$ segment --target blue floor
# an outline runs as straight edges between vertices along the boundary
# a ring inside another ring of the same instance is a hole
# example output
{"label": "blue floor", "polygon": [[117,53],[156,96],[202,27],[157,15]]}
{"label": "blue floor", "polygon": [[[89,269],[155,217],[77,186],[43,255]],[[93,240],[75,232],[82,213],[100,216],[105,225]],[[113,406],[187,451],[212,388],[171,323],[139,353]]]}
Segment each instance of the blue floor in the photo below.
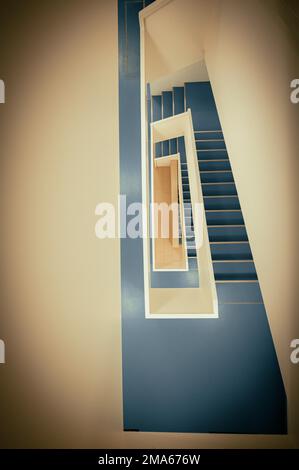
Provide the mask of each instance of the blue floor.
{"label": "blue floor", "polygon": [[[121,239],[122,338],[124,430],[171,432],[280,434],[287,432],[286,397],[266,313],[258,285],[252,284],[225,289],[221,283],[217,285],[220,319],[192,320],[146,320],[144,308],[143,261],[142,239]],[[143,1],[135,2],[119,0],[119,56],[120,176],[121,194],[127,194],[127,203],[141,201],[141,154],[139,48],[139,29],[138,12],[143,6]],[[219,220],[226,215],[217,210],[208,213],[211,220]],[[218,248],[227,249],[226,245],[215,244],[215,257],[219,253]],[[254,303],[242,304],[245,298],[255,299]],[[236,211],[233,216],[240,219],[242,214]],[[248,257],[252,255],[248,246]]]}

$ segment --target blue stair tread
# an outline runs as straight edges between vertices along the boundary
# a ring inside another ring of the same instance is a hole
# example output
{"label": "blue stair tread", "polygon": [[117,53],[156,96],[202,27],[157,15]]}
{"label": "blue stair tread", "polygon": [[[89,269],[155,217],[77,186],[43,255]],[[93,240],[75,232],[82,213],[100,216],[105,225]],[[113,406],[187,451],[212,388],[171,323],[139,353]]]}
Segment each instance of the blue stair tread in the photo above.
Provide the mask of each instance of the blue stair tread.
{"label": "blue stair tread", "polygon": [[206,183],[221,182],[219,183],[228,182],[234,182],[234,180],[232,172],[223,170],[224,171],[200,171],[200,178],[202,183]]}
{"label": "blue stair tread", "polygon": [[185,111],[184,106],[185,106],[184,99],[184,87],[174,87],[173,90],[173,98],[174,110],[174,114],[179,114],[184,112]]}
{"label": "blue stair tread", "polygon": [[206,211],[206,216],[207,224],[210,225],[236,225],[236,224],[240,225],[244,224],[244,221],[241,210],[236,210],[234,211]]}
{"label": "blue stair tread", "polygon": [[[237,195],[237,193],[235,185],[232,181],[228,183],[215,183],[203,184],[202,186],[202,190],[203,196],[220,196]],[[190,198],[189,183],[188,181],[188,183],[183,180],[183,190],[184,194],[189,195],[188,197]]]}
{"label": "blue stair tread", "polygon": [[[222,209],[227,210],[236,209],[240,209],[240,205],[239,201],[238,196],[205,196],[203,197],[204,201],[204,205],[206,210],[218,210]],[[185,202],[189,202],[189,200],[184,198]]]}
{"label": "blue stair tread", "polygon": [[253,261],[213,261],[214,276],[216,280],[256,280],[257,276],[255,268]]}
{"label": "blue stair tread", "polygon": [[180,157],[182,168],[182,176],[184,170],[184,174],[187,175],[186,157],[186,153],[185,146],[184,137],[179,137],[177,140],[177,144],[178,152],[180,153]]}
{"label": "blue stair tread", "polygon": [[208,227],[209,240],[213,242],[219,241],[248,241],[247,233],[245,227],[245,226],[226,226],[214,227]]}
{"label": "blue stair tread", "polygon": [[205,161],[199,160],[198,162],[200,171],[217,171],[226,170],[231,171],[231,168],[230,163],[228,159],[216,159],[214,160]]}
{"label": "blue stair tread", "polygon": [[162,144],[163,143],[159,142],[155,144],[155,157],[161,157],[162,155]]}
{"label": "blue stair tread", "polygon": [[[231,171],[227,170],[220,170],[218,171],[200,171],[200,177],[201,183],[223,183],[234,182],[233,176]],[[182,175],[183,183],[187,183],[186,179],[188,176],[187,168],[186,170],[183,166],[181,171]]]}
{"label": "blue stair tread", "polygon": [[208,140],[219,139],[223,139],[223,134],[222,130],[218,130],[214,129],[216,130],[200,131],[196,131],[194,132],[194,136],[195,140],[202,140],[204,139]]}
{"label": "blue stair tread", "polygon": [[258,282],[228,282],[217,282],[216,285],[218,300],[219,303],[262,303],[263,301],[261,292],[260,287]]}
{"label": "blue stair tread", "polygon": [[[211,252],[212,260],[253,260],[252,255],[250,247],[248,242],[242,241],[238,242],[210,242],[210,248]],[[188,248],[188,256],[195,256],[196,252],[194,246]]]}
{"label": "blue stair tread", "polygon": [[210,242],[211,255],[213,260],[252,260],[252,255],[250,247],[249,242],[240,241],[240,242],[234,241],[236,242]]}
{"label": "blue stair tread", "polygon": [[171,139],[170,142],[170,146],[169,151],[170,149],[170,154],[176,154],[178,152],[177,143],[177,139]]}
{"label": "blue stair tread", "polygon": [[221,130],[221,126],[218,115],[211,87],[210,82],[190,82],[185,84],[185,91],[186,109],[191,108],[194,130],[198,131]]}
{"label": "blue stair tread", "polygon": [[228,155],[227,150],[211,150],[209,151],[205,150],[197,150],[197,154],[198,160],[204,160],[223,159],[228,159]]}
{"label": "blue stair tread", "polygon": [[153,96],[152,97],[152,121],[154,122],[162,119],[162,99],[161,95],[155,95]]}
{"label": "blue stair tread", "polygon": [[163,91],[162,94],[162,107],[163,119],[167,118],[173,115],[173,101],[172,92],[170,91]]}
{"label": "blue stair tread", "polygon": [[169,140],[167,140],[162,142],[162,156],[166,156],[170,155],[170,144]]}
{"label": "blue stair tread", "polygon": [[201,140],[196,140],[196,149],[200,151],[201,150],[212,150],[210,151],[217,150],[226,150],[226,146],[224,141],[219,139],[220,140],[211,140],[199,139]]}
{"label": "blue stair tread", "polygon": [[229,183],[224,183],[212,184],[214,183],[208,184],[203,184],[202,187],[202,191],[204,196],[209,195],[237,195],[236,185],[232,182],[227,182]]}

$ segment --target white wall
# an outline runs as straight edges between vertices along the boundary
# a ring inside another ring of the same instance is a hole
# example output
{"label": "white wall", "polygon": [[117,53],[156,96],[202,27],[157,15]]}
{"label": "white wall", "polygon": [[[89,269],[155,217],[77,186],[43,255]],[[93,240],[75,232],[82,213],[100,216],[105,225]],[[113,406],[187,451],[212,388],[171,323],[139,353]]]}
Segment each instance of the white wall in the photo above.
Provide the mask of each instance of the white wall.
{"label": "white wall", "polygon": [[[205,16],[195,14],[199,7],[205,8],[206,0],[186,0],[183,2],[180,0],[171,0],[170,2],[161,2],[162,7],[157,14],[155,13],[146,19],[146,78],[147,82],[151,82],[175,72],[196,62],[203,58],[202,48],[199,47],[202,43],[206,26]],[[152,8],[155,8],[155,4],[159,2],[152,3]],[[193,33],[196,29],[196,35]],[[166,7],[162,4],[166,3]]]}

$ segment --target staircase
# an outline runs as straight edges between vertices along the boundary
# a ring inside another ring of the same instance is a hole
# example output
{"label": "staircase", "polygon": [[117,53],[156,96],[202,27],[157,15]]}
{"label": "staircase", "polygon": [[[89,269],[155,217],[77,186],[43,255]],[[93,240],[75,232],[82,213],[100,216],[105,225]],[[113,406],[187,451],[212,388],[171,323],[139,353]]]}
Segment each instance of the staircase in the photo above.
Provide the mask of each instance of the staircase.
{"label": "staircase", "polygon": [[[144,240],[121,238],[121,286],[122,352],[124,431],[183,433],[287,434],[287,400],[267,316],[255,272],[250,272],[249,265],[254,266],[238,198],[229,201],[228,196],[237,196],[235,185],[211,89],[209,83],[187,83],[183,86],[167,89],[168,95],[152,98],[142,72],[147,64],[147,18],[156,19],[161,26],[160,12],[161,3],[156,1],[155,11],[145,9],[139,16],[139,11],[152,1],[130,2],[118,0],[119,28],[119,109],[120,137],[120,189],[130,202],[143,200],[141,173],[148,178],[147,184],[151,183],[151,174],[147,169],[150,159],[150,133],[146,139],[145,123],[173,113],[179,114],[190,107],[197,143],[201,182],[204,196],[221,196],[216,202],[205,198],[206,209],[219,303],[219,318],[195,319],[147,319],[145,309],[149,290],[156,293],[153,279],[157,280],[157,288],[161,291],[174,285],[171,275],[177,276],[182,273],[151,272],[151,287],[145,284],[145,271]],[[183,155],[181,138],[159,144],[161,154],[177,150]],[[188,179],[186,179],[184,196],[188,199]],[[242,267],[242,272],[234,270],[233,266]],[[188,275],[193,276],[196,271],[189,270]],[[139,66],[139,50],[142,67]],[[144,110],[144,99],[147,105]]]}
{"label": "staircase", "polygon": [[[151,109],[151,120],[154,121],[166,118],[183,112],[190,108],[192,115],[200,176],[211,252],[219,303],[263,303],[257,276],[231,166],[211,87],[209,82],[185,83],[184,87],[175,87],[170,91],[163,91],[161,95],[152,96]],[[178,138],[156,144],[156,156],[165,156],[179,152],[181,157],[182,176],[189,263],[189,270],[197,269],[194,238],[189,236],[192,232],[192,214],[186,157],[183,138]]]}

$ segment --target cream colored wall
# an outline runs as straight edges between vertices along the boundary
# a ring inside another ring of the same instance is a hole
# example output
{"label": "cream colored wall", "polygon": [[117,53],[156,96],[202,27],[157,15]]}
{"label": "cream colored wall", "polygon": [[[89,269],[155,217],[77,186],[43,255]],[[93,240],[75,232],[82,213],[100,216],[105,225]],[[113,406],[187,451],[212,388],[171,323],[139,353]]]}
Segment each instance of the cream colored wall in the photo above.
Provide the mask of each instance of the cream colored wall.
{"label": "cream colored wall", "polygon": [[[0,365],[0,391],[1,447],[189,447],[288,446],[288,438],[260,436],[199,435],[128,433],[122,431],[120,278],[119,244],[117,240],[97,240],[94,233],[96,203],[103,201],[116,202],[119,186],[118,161],[118,94],[117,15],[116,0],[72,0],[68,2],[38,2],[28,0],[20,17],[20,7],[7,0],[7,9],[3,9],[0,18],[1,76],[6,82],[6,104],[0,107],[0,132],[2,235],[1,248],[2,290],[0,318],[0,337],[6,341],[6,365]],[[266,229],[264,217],[256,222],[263,234]],[[258,270],[264,265],[256,243],[254,249],[259,258]],[[216,83],[217,101],[223,92]],[[251,239],[253,223],[247,215]],[[285,276],[287,259],[280,268]],[[290,315],[286,307],[280,315]],[[269,276],[275,270],[271,264]],[[233,156],[234,169],[238,170]]]}
{"label": "cream colored wall", "polygon": [[66,2],[26,2],[26,9],[19,23],[20,5],[14,10],[10,1],[0,18],[1,74],[5,80],[7,93],[6,104],[1,107],[0,130],[2,231],[1,258],[3,297],[0,316],[0,336],[6,343],[6,366],[0,366],[0,446],[98,447],[111,445],[121,438],[122,418],[120,293],[120,253],[118,240],[98,240],[95,235],[95,206],[102,201],[116,203],[119,190],[118,151],[118,81],[117,8],[115,0],[73,0]]}
{"label": "cream colored wall", "polygon": [[[152,5],[155,9],[155,3],[162,3],[162,7],[157,14],[153,14],[146,19],[146,78],[147,82],[151,82],[175,72],[194,63],[199,61],[203,57],[202,50],[198,47],[204,38],[206,23],[204,16],[193,14],[199,8],[205,9],[206,0],[185,0],[185,2],[179,0],[161,1],[159,0]],[[196,29],[197,34],[193,35]]]}

